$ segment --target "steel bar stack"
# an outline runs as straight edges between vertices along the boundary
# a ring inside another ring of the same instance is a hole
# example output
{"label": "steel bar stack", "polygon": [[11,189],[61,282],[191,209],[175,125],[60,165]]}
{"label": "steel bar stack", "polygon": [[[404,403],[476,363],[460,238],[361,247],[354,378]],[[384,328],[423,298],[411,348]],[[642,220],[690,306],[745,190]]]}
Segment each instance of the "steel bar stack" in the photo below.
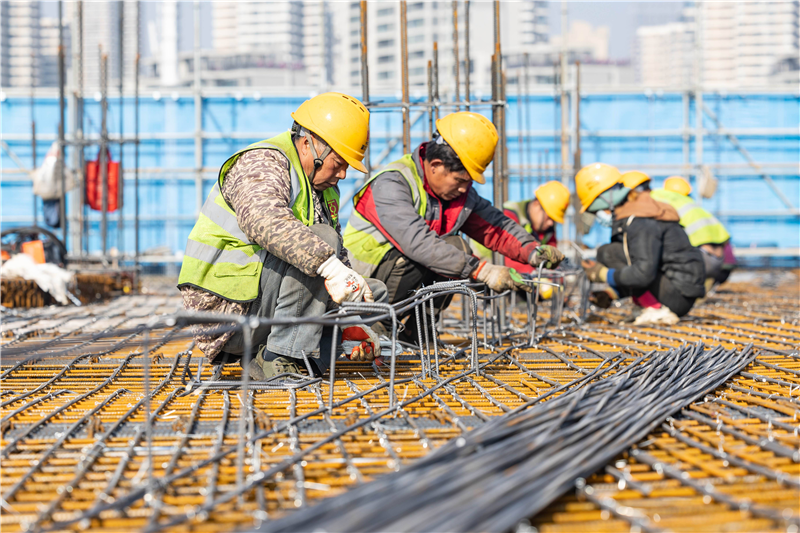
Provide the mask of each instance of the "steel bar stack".
{"label": "steel bar stack", "polygon": [[[193,342],[192,329],[175,296],[131,296],[92,306],[3,311],[0,380],[0,526],[5,532],[92,529],[225,531],[280,527],[281,521],[321,510],[350,491],[377,490],[385,477],[454,463],[434,513],[425,510],[439,483],[417,503],[398,492],[388,505],[376,506],[389,521],[391,509],[414,507],[401,519],[422,529],[479,527],[484,529],[511,528],[520,517],[541,531],[695,529],[713,524],[746,531],[791,530],[798,516],[800,470],[798,409],[800,405],[800,308],[789,290],[797,280],[769,275],[756,284],[730,285],[695,308],[687,319],[672,327],[642,327],[619,323],[628,312],[625,306],[595,311],[582,323],[570,303],[556,326],[545,327],[554,308],[540,305],[532,346],[524,302],[511,306],[506,329],[480,343],[472,333],[482,329],[485,295],[472,297],[463,283],[446,286],[458,298],[467,297],[468,306],[455,301],[434,338],[423,338],[424,349],[403,345],[396,357],[395,368],[337,360],[335,380],[288,374],[268,382],[242,383],[240,365],[210,366]],[[430,315],[430,293],[413,296],[405,305]],[[479,473],[482,477],[475,495],[454,490]],[[492,476],[514,460],[521,461],[508,475]],[[550,493],[548,499],[526,500],[538,490]],[[343,529],[380,528],[354,521]],[[483,514],[504,517],[505,522],[480,521]],[[749,353],[752,359],[741,371],[737,364]],[[219,320],[219,328],[242,327]]]}

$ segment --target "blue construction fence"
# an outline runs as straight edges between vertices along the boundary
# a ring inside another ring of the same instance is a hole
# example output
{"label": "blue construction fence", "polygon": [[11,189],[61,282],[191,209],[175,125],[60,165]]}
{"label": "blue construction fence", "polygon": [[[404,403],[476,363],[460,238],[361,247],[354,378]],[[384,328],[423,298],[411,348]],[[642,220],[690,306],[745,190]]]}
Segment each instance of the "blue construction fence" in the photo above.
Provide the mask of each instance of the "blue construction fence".
{"label": "blue construction fence", "polygon": [[[704,93],[704,102],[724,128],[724,132],[704,113],[703,161],[720,181],[716,195],[702,204],[726,224],[736,247],[800,247],[800,217],[790,212],[757,171],[747,166],[743,153],[724,133],[734,131],[741,146],[760,164],[796,210],[800,204],[800,96],[796,94],[729,94]],[[152,94],[140,98],[140,251],[166,247],[174,253],[182,252],[196,216],[195,167],[195,114],[193,97],[166,97]],[[689,163],[694,165],[696,154],[695,137],[684,140],[684,95],[680,93],[647,94],[582,94],[580,110],[582,163],[600,161],[629,169],[641,165],[681,165],[688,147]],[[254,97],[204,96],[202,109],[204,197],[214,182],[216,168],[237,149],[290,128],[292,113],[308,96]],[[538,165],[560,165],[560,103],[553,96],[531,95],[522,98],[522,114],[518,97],[509,97],[507,111],[508,159],[512,172],[509,189],[510,200],[529,198],[540,182],[560,178],[559,170],[540,170]],[[26,168],[31,166],[31,99],[6,96],[0,104],[3,138],[8,147],[2,149],[2,210],[0,222],[1,229],[32,224],[34,204],[31,182],[25,175],[10,172],[19,167],[7,151],[11,150]],[[375,109],[371,116],[371,150],[373,167],[390,162],[402,156],[402,143],[396,141],[403,128],[399,110]],[[125,146],[121,160],[125,175],[122,241],[118,241],[117,213],[109,214],[108,246],[133,253],[134,183],[134,150],[131,144]],[[58,101],[54,98],[36,98],[33,102],[36,125],[39,164],[58,131]],[[100,130],[100,102],[86,99],[84,135],[97,137]],[[428,139],[429,118],[426,112],[411,110],[413,146]],[[99,212],[90,213],[88,248],[93,253],[101,249]],[[113,135],[119,135],[120,111],[119,99],[109,99],[108,130]],[[134,135],[134,99],[123,99],[124,136]],[[362,175],[352,170],[340,185],[343,197],[349,198]],[[584,240],[591,246],[608,241],[608,231],[596,227]],[[675,170],[662,169],[649,172],[656,186]],[[475,185],[482,196],[492,198],[491,166],[486,185]],[[97,145],[84,148],[85,159],[97,159]],[[696,124],[694,99],[690,99],[688,125]],[[120,160],[120,144],[110,144],[111,158]],[[343,204],[340,215],[346,220],[353,206]],[[491,116],[489,105],[472,109]],[[42,224],[41,201],[37,201],[38,219]],[[372,98],[387,103],[395,98]],[[73,161],[70,147],[66,161]]]}

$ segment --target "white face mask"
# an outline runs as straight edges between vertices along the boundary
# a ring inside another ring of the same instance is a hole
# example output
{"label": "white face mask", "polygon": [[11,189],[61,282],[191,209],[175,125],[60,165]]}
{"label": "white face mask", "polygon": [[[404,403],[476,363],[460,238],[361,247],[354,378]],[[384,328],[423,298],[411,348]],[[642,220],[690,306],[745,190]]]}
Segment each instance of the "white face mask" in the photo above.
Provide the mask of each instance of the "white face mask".
{"label": "white face mask", "polygon": [[608,227],[608,228],[612,227],[613,219],[611,213],[607,211],[603,210],[598,212],[595,214],[597,222],[603,227]]}

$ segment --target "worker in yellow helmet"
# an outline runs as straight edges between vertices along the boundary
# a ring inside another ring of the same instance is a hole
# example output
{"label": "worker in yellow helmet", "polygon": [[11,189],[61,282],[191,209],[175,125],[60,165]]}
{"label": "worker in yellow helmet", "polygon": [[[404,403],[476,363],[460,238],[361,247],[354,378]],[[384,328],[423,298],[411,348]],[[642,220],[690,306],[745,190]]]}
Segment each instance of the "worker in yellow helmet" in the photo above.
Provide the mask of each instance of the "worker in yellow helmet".
{"label": "worker in yellow helmet", "polygon": [[[564,222],[564,217],[570,201],[570,192],[561,182],[553,180],[541,185],[535,190],[533,199],[516,202],[504,202],[504,214],[522,226],[540,243],[555,247],[557,243],[555,224]],[[515,269],[521,273],[531,273],[535,269],[530,264],[517,261],[506,256],[505,265]]]}
{"label": "worker in yellow helmet", "polygon": [[[178,283],[186,309],[287,320],[322,316],[331,305],[349,302],[386,300],[385,284],[375,280],[366,280],[350,267],[340,234],[338,181],[344,179],[349,166],[366,173],[363,159],[368,141],[369,112],[358,100],[342,93],[325,93],[306,101],[291,115],[294,120],[291,130],[237,151],[222,164],[218,177],[189,236]],[[216,325],[197,327],[195,334],[197,345],[215,365],[240,359],[246,342],[257,352],[247,369],[252,379],[263,380],[285,372],[322,374],[330,365],[333,330],[317,324],[302,323],[252,328],[246,340],[243,331],[220,332]],[[357,360],[372,360],[380,355],[378,337],[366,326],[346,327],[341,340],[359,340],[350,357]]]}
{"label": "worker in yellow helmet", "polygon": [[[704,266],[701,252],[692,246],[678,221],[679,215],[671,205],[653,200],[649,192],[635,190],[642,182],[631,189],[616,167],[596,162],[583,168],[576,175],[576,192],[582,204],[582,210],[596,214],[599,220],[611,226],[612,232],[611,243],[600,247],[597,252],[597,261],[584,261],[584,267],[590,281],[608,284],[620,297],[632,296],[639,311],[634,319],[634,324],[674,324],[690,310],[696,299],[704,295]],[[628,176],[628,184],[634,186],[633,177]]]}
{"label": "worker in yellow helmet", "polygon": [[693,201],[690,196],[692,188],[687,180],[679,176],[671,176],[664,181],[663,189],[650,190],[650,177],[642,172],[632,171],[624,174],[622,178],[626,187],[642,191],[649,191],[653,199],[669,204],[676,209],[680,217],[680,223],[684,228],[692,245],[699,248],[703,254],[706,274],[706,291],[716,284],[725,283],[737,263],[730,240],[730,235],[720,221],[709,212]]}
{"label": "worker in yellow helmet", "polygon": [[[484,283],[493,290],[501,292],[511,289],[531,290],[515,270],[473,257],[467,242],[458,235],[463,232],[488,248],[522,263],[555,267],[564,257],[556,248],[541,244],[523,228],[479,196],[472,183],[486,183],[483,174],[493,157],[498,138],[497,131],[491,122],[480,114],[469,112],[456,112],[437,120],[437,130],[432,139],[376,173],[354,196],[354,210],[349,220],[344,239],[354,267],[361,275],[374,277],[386,283],[389,301],[393,303],[407,298],[410,291],[439,280],[470,278]],[[409,340],[417,339],[412,315],[405,329]],[[448,299],[435,302],[440,310],[448,304]]]}

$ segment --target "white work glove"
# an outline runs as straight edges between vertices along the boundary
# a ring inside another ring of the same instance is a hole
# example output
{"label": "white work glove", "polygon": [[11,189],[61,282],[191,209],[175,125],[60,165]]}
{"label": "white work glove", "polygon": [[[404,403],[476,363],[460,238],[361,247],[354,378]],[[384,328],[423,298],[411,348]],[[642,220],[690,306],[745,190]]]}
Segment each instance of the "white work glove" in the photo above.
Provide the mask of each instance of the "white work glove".
{"label": "white work glove", "polygon": [[345,266],[334,254],[321,264],[316,273],[325,278],[325,286],[333,301],[338,304],[346,301],[351,302],[360,302],[362,299],[367,302],[375,302],[372,293],[363,277],[353,270]]}
{"label": "white work glove", "polygon": [[381,349],[379,337],[371,328],[365,325],[346,326],[342,332],[342,339],[343,343],[355,344],[351,351],[350,355],[344,354],[352,361],[371,362],[376,359],[379,365],[382,361],[381,357]]}
{"label": "white work glove", "polygon": [[472,278],[487,285],[491,289],[497,293],[501,293],[507,290],[521,290],[527,292],[531,292],[531,287],[525,283],[515,269],[496,265],[483,261],[471,275]]}

